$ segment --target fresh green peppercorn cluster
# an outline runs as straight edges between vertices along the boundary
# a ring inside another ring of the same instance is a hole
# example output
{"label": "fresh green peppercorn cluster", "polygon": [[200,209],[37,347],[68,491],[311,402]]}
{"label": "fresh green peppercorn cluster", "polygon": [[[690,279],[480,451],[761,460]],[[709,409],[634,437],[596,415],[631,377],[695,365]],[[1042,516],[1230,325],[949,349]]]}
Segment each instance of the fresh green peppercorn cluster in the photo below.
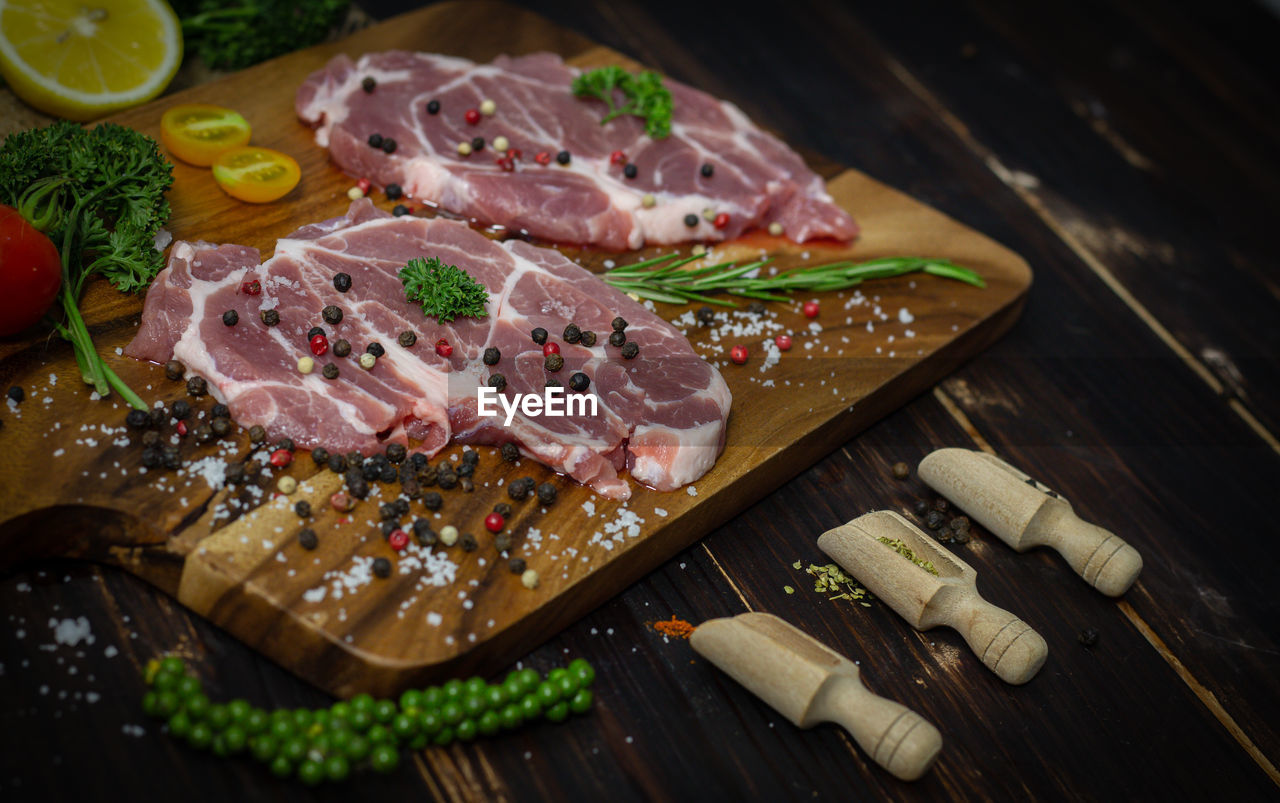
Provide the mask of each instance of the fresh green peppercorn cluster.
{"label": "fresh green peppercorn cluster", "polygon": [[324,709],[279,709],[268,713],[239,698],[224,704],[209,701],[198,678],[189,672],[182,658],[171,656],[149,662],[144,679],[150,688],[141,701],[146,715],[166,721],[170,733],[199,749],[208,749],[220,756],[248,753],[281,778],[296,777],[306,785],[345,780],[353,770],[367,767],[377,772],[391,772],[399,765],[401,748],[420,750],[432,744],[441,746],[517,728],[541,717],[556,723],[590,710],[595,669],[585,659],[575,659],[567,666],[551,670],[545,677],[530,667],[510,672],[501,683],[490,684],[480,677],[450,680],[443,685],[403,692],[398,702],[362,694]]}

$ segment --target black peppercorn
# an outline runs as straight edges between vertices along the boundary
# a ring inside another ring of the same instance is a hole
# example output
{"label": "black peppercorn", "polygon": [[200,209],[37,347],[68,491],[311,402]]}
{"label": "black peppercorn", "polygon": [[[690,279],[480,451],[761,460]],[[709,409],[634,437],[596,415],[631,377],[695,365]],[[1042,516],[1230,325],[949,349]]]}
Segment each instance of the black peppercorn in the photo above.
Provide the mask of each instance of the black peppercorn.
{"label": "black peppercorn", "polygon": [[352,283],[352,279],[350,275],[344,272],[339,272],[333,276],[333,285],[338,292],[345,293],[351,289]]}
{"label": "black peppercorn", "polygon": [[698,309],[696,316],[699,322],[704,325],[709,325],[714,322],[714,312],[710,306],[703,306]]}
{"label": "black peppercorn", "polygon": [[423,495],[422,502],[425,508],[432,511],[440,510],[444,499],[440,493],[432,491]]}
{"label": "black peppercorn", "polygon": [[614,330],[609,336],[609,344],[616,347],[622,347],[627,341],[625,333],[619,330]]}
{"label": "black peppercorn", "polygon": [[553,372],[557,372],[563,368],[564,360],[560,354],[556,353],[546,355],[544,359],[544,366],[547,371]]}
{"label": "black peppercorn", "polygon": [[237,325],[240,317],[235,309],[225,311],[222,315],[222,322],[228,327]]}
{"label": "black peppercorn", "polygon": [[1078,640],[1081,645],[1091,648],[1097,644],[1099,638],[1099,634],[1097,630],[1093,628],[1087,628],[1079,632]]}
{"label": "black peppercorn", "polygon": [[7,397],[16,403],[21,403],[25,398],[25,392],[23,388],[19,386],[11,386],[7,392]]}
{"label": "black peppercorn", "polygon": [[477,136],[472,138],[471,145],[473,152],[479,152],[483,150],[485,146],[485,140],[482,136]]}
{"label": "black peppercorn", "polygon": [[972,537],[970,532],[968,529],[954,530],[953,540],[958,543],[964,544],[970,542]]}
{"label": "black peppercorn", "polygon": [[367,76],[362,79],[361,85],[363,90],[367,93],[372,93],[376,87],[376,80],[371,76]]}
{"label": "black peppercorn", "polygon": [[570,152],[566,150],[560,150],[556,156],[556,161],[562,165],[568,165],[571,160]]}
{"label": "black peppercorn", "polygon": [[497,513],[505,518],[511,515],[512,511],[512,506],[504,502],[499,502],[493,506],[493,512]]}
{"label": "black peppercorn", "polygon": [[438,468],[427,465],[418,471],[418,478],[420,483],[425,486],[430,486],[436,483],[438,475]]}
{"label": "black peppercorn", "polygon": [[531,330],[531,338],[535,344],[542,345],[546,343],[548,337],[548,333],[546,329],[538,327]]}
{"label": "black peppercorn", "polygon": [[344,456],[340,454],[331,454],[327,456],[325,464],[329,470],[335,473],[344,473],[347,467],[347,462]]}
{"label": "black peppercorn", "polygon": [[206,394],[208,389],[206,380],[199,376],[194,376],[187,380],[187,393],[194,397],[202,397]]}
{"label": "black peppercorn", "polygon": [[510,482],[507,487],[508,496],[515,501],[522,501],[527,498],[532,489],[533,482],[532,478],[518,478]]}
{"label": "black peppercorn", "polygon": [[170,408],[170,412],[173,417],[179,420],[183,420],[189,417],[191,410],[190,404],[185,400],[180,399],[172,404]]}
{"label": "black peppercorn", "polygon": [[176,360],[170,360],[165,363],[164,369],[167,378],[174,381],[182,379],[185,373],[185,366],[180,362]]}
{"label": "black peppercorn", "polygon": [[621,356],[625,359],[633,359],[638,355],[639,349],[638,345],[633,341],[625,344],[620,351]]}
{"label": "black peppercorn", "polygon": [[220,417],[229,418],[230,414],[229,408],[224,403],[215,403],[211,409],[210,416],[214,418]]}
{"label": "black peppercorn", "polygon": [[161,450],[161,454],[162,462],[165,468],[173,470],[180,468],[181,464],[180,454],[177,446],[171,445],[164,445]]}
{"label": "black peppercorn", "polygon": [[759,316],[765,314],[766,308],[764,304],[758,301],[752,301],[748,306],[748,312],[753,315]]}
{"label": "black peppercorn", "polygon": [[381,503],[379,506],[379,519],[384,521],[398,519],[400,514],[398,509],[393,503]]}
{"label": "black peppercorn", "polygon": [[510,533],[503,532],[496,535],[494,539],[494,544],[495,550],[501,553],[510,549],[512,544],[512,539]]}
{"label": "black peppercorn", "polygon": [[521,575],[526,569],[526,561],[521,558],[512,558],[508,563],[508,569],[514,574]]}
{"label": "black peppercorn", "polygon": [[468,449],[462,453],[461,464],[474,466],[478,464],[480,459],[479,453],[477,451]]}
{"label": "black peppercorn", "polygon": [[339,339],[333,343],[332,350],[335,356],[340,357],[347,357],[351,352],[351,345],[346,339]]}
{"label": "black peppercorn", "polygon": [[495,373],[488,378],[488,385],[494,388],[500,393],[506,388],[507,382],[503,375]]}
{"label": "black peppercorn", "polygon": [[294,504],[294,511],[297,516],[304,518],[309,517],[312,512],[310,503],[305,500],[301,500]]}
{"label": "black peppercorn", "polygon": [[317,336],[326,336],[326,330],[318,326],[314,326],[307,331],[307,339],[310,340]]}
{"label": "black peppercorn", "polygon": [[392,564],[386,557],[379,557],[374,559],[372,566],[372,570],[375,575],[380,578],[386,578],[390,576],[392,569]]}
{"label": "black peppercorn", "polygon": [[405,460],[407,455],[407,449],[404,444],[396,443],[391,443],[386,447],[385,454],[386,458],[390,463],[399,464]]}
{"label": "black peppercorn", "polygon": [[941,512],[936,510],[931,510],[926,514],[925,523],[928,529],[933,530],[939,530],[946,519]]}
{"label": "black peppercorn", "polygon": [[620,317],[615,317],[611,323],[611,327],[613,331],[622,332],[628,327],[628,323],[624,318]]}
{"label": "black peppercorn", "polygon": [[392,483],[396,481],[397,477],[397,472],[394,466],[387,464],[380,467],[379,473],[377,479],[384,483]]}
{"label": "black peppercorn", "polygon": [[280,315],[276,309],[265,309],[260,312],[260,319],[264,325],[271,327],[277,325],[280,321]]}
{"label": "black peppercorn", "polygon": [[360,469],[363,478],[368,481],[373,481],[377,480],[381,472],[381,465],[373,460],[366,460],[361,462]]}
{"label": "black peppercorn", "polygon": [[398,183],[390,183],[385,186],[384,193],[389,200],[397,200],[403,196],[403,188]]}
{"label": "black peppercorn", "polygon": [[425,454],[419,452],[414,454],[409,458],[409,462],[415,471],[420,471],[428,465],[428,459]]}
{"label": "black peppercorn", "polygon": [[196,442],[201,444],[209,442],[213,437],[212,427],[208,424],[200,424],[194,429],[193,434]]}
{"label": "black peppercorn", "polygon": [[471,463],[463,462],[456,467],[455,472],[459,478],[464,478],[473,476],[475,471],[475,464]]}
{"label": "black peppercorn", "polygon": [[156,429],[162,427],[166,422],[168,415],[162,407],[153,407],[148,411],[149,419],[149,426]]}
{"label": "black peppercorn", "polygon": [[972,525],[970,519],[966,516],[960,515],[951,520],[950,525],[951,529],[957,532],[968,531]]}
{"label": "black peppercorn", "polygon": [[215,437],[221,438],[226,436],[230,433],[231,427],[230,419],[225,417],[216,417],[211,420],[209,425]]}
{"label": "black peppercorn", "polygon": [[584,373],[580,372],[576,372],[569,378],[569,387],[576,392],[584,392],[590,387],[590,378]]}
{"label": "black peppercorn", "polygon": [[459,478],[459,486],[463,492],[469,493],[474,490],[474,480],[470,477],[464,476]]}
{"label": "black peppercorn", "polygon": [[576,343],[580,340],[581,334],[581,329],[575,324],[571,323],[566,326],[563,332],[563,339],[568,343]]}
{"label": "black peppercorn", "polygon": [[329,459],[330,453],[323,447],[317,447],[311,451],[312,460],[317,467],[321,467],[325,466]]}
{"label": "black peppercorn", "polygon": [[337,305],[326,305],[322,311],[322,317],[326,323],[333,325],[340,323],[343,319],[343,311]]}
{"label": "black peppercorn", "polygon": [[370,489],[368,483],[361,474],[353,472],[350,468],[346,475],[346,481],[349,492],[357,498],[362,500],[366,498]]}
{"label": "black peppercorn", "polygon": [[495,347],[487,347],[483,354],[482,360],[485,365],[494,366],[500,361],[501,355],[500,350]]}
{"label": "black peppercorn", "polygon": [[380,133],[374,133],[369,136],[367,141],[369,146],[375,148],[381,148],[384,139]]}
{"label": "black peppercorn", "polygon": [[150,426],[151,421],[150,416],[148,411],[132,409],[126,414],[126,425],[131,428],[136,429],[144,429]]}
{"label": "black peppercorn", "polygon": [[380,524],[380,531],[383,538],[386,539],[390,536],[390,534],[399,528],[398,522],[391,520],[383,520]]}
{"label": "black peppercorn", "polygon": [[417,342],[417,337],[414,332],[406,330],[400,333],[397,338],[397,342],[401,347],[408,348],[412,347]]}
{"label": "black peppercorn", "polygon": [[397,144],[394,139],[387,137],[383,139],[381,148],[385,153],[390,154],[396,150]]}
{"label": "black peppercorn", "polygon": [[504,460],[508,462],[516,462],[520,457],[520,453],[518,447],[513,443],[507,442],[502,444],[501,449],[501,455]]}
{"label": "black peppercorn", "polygon": [[597,341],[597,336],[595,332],[590,330],[585,330],[581,332],[580,341],[581,344],[587,347],[593,347]]}
{"label": "black peppercorn", "polygon": [[686,226],[692,228],[698,226],[699,219],[696,214],[691,213],[684,216],[683,221]]}
{"label": "black peppercorn", "polygon": [[294,452],[296,449],[296,443],[290,438],[285,437],[279,440],[275,445],[275,449],[280,450],[285,450],[289,452]]}
{"label": "black peppercorn", "polygon": [[381,345],[381,344],[375,341],[368,344],[366,348],[366,352],[371,354],[376,357],[381,359],[385,354],[385,349]]}
{"label": "black peppercorn", "polygon": [[142,466],[149,469],[158,468],[162,462],[162,457],[159,449],[150,447],[144,449],[141,456],[141,460]]}
{"label": "black peppercorn", "polygon": [[544,387],[548,388],[559,387],[563,387],[563,383],[561,383],[558,379],[552,378],[548,378],[544,384]]}
{"label": "black peppercorn", "polygon": [[228,465],[225,472],[225,479],[228,484],[236,485],[242,483],[245,478],[245,467],[243,463],[234,463]]}
{"label": "black peppercorn", "polygon": [[413,523],[412,528],[413,534],[418,543],[423,546],[430,546],[435,544],[438,539],[438,535],[432,528],[428,520],[421,518],[417,518]]}
{"label": "black peppercorn", "polygon": [[161,442],[161,436],[159,432],[149,429],[142,434],[141,441],[144,447],[158,447]]}
{"label": "black peppercorn", "polygon": [[455,472],[450,468],[446,466],[439,469],[437,476],[437,483],[443,490],[449,490],[456,487],[458,478]]}
{"label": "black peppercorn", "polygon": [[438,114],[440,108],[440,104],[438,100],[433,99],[426,104],[426,109],[427,113],[433,115]]}
{"label": "black peppercorn", "polygon": [[464,533],[459,537],[458,544],[465,552],[470,552],[475,551],[478,547],[478,542],[474,535],[468,533]]}
{"label": "black peppercorn", "polygon": [[894,477],[900,480],[909,478],[910,472],[909,466],[904,462],[897,462],[893,464],[891,471]]}
{"label": "black peppercorn", "polygon": [[708,178],[712,176],[714,172],[714,166],[710,163],[703,163],[700,168],[700,172],[702,176]]}
{"label": "black peppercorn", "polygon": [[303,528],[298,535],[298,542],[305,550],[313,550],[317,548],[318,544],[318,537],[315,531],[310,528]]}
{"label": "black peppercorn", "polygon": [[556,500],[557,496],[557,490],[556,486],[549,482],[544,482],[537,487],[537,494],[539,501],[545,505],[553,504]]}
{"label": "black peppercorn", "polygon": [[623,172],[625,177],[629,179],[635,179],[638,173],[638,169],[634,163],[627,163],[624,167]]}
{"label": "black peppercorn", "polygon": [[251,443],[255,444],[260,444],[264,442],[266,438],[266,433],[264,428],[259,425],[252,425],[249,430],[249,435]]}

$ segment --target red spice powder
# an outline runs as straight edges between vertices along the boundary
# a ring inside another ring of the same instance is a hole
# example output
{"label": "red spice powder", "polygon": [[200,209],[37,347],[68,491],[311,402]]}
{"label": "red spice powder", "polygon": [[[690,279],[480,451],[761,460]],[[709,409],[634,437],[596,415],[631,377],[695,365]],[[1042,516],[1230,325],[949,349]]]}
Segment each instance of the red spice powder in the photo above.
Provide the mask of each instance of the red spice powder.
{"label": "red spice powder", "polygon": [[695,631],[695,626],[689,622],[673,616],[670,620],[657,621],[652,624],[653,629],[662,635],[687,639]]}

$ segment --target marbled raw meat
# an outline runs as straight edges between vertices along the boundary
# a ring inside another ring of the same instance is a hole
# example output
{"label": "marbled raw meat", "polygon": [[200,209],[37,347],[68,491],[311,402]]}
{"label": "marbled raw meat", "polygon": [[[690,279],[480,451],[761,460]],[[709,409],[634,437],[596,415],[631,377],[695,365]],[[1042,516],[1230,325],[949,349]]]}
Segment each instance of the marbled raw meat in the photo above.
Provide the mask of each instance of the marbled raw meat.
{"label": "marbled raw meat", "polygon": [[[723,379],[671,325],[558,253],[519,241],[495,242],[456,221],[387,215],[362,198],[343,217],[305,227],[278,242],[274,256],[262,264],[255,248],[179,241],[147,295],[141,329],[125,353],[160,363],[174,357],[206,380],[242,426],[263,425],[272,438],[291,437],[300,447],[370,453],[395,440],[432,456],[450,442],[497,444],[515,442],[525,455],[573,477],[608,498],[628,498],[630,487],[617,473],[626,468],[637,481],[668,491],[698,479],[712,466],[722,447],[731,398]],[[505,393],[542,393],[547,379],[542,350],[528,334],[534,327],[545,327],[560,346],[565,365],[556,378],[565,383],[576,370],[587,374],[600,401],[598,415],[559,418],[517,414],[512,422],[477,415],[476,390],[498,371],[508,379]],[[411,258],[432,256],[462,267],[489,290],[488,317],[441,324],[406,299],[397,272]],[[299,373],[296,362],[309,353],[307,331],[315,325],[325,329],[331,343],[343,337],[354,347],[349,358],[318,357],[312,374]],[[628,320],[627,337],[641,347],[639,357],[625,361],[605,337],[618,314]],[[570,321],[600,334],[595,347],[564,343],[559,334]],[[386,350],[372,370],[362,370],[355,359],[374,340]],[[331,303],[345,311],[339,325],[325,324],[319,312]],[[486,347],[500,348],[501,362],[490,368],[480,359]],[[350,273],[353,285],[346,294],[334,289],[333,275]],[[259,317],[265,308],[278,311],[280,324],[267,328]],[[323,379],[321,368],[330,361],[341,367],[337,380]],[[404,330],[417,333],[416,343],[405,349],[396,340]],[[443,338],[454,348],[448,359],[436,355],[435,344]],[[242,284],[257,279],[263,287],[260,296],[241,292]],[[228,328],[221,315],[234,308],[240,321]]]}
{"label": "marbled raw meat", "polygon": [[[573,97],[569,86],[578,72],[550,53],[498,58],[488,65],[436,54],[390,51],[362,56],[356,63],[343,54],[306,79],[296,95],[296,111],[301,120],[316,127],[316,140],[345,172],[383,186],[396,182],[408,194],[464,216],[557,242],[591,244],[615,251],[656,244],[730,239],[749,229],[780,222],[786,237],[798,242],[819,238],[849,240],[857,234],[857,224],[828,196],[824,184],[786,144],[755,126],[736,106],[670,79],[664,81],[674,100],[671,136],[655,140],[646,135],[641,119],[624,115],[602,126],[603,101]],[[500,135],[523,154],[508,172],[498,164],[491,142]],[[487,99],[494,100],[497,112],[472,126],[463,114]],[[537,152],[555,153],[570,151],[570,165],[535,163]],[[634,179],[624,178],[622,165],[610,163],[613,151],[622,151],[638,171]],[[480,135],[488,143],[485,149],[462,157],[457,146]],[[391,154],[368,144],[371,134],[396,140]],[[728,215],[728,223],[719,229],[702,214],[707,210]],[[377,82],[372,93],[362,89],[366,77]],[[425,108],[432,99],[441,104],[434,116]],[[704,163],[714,167],[711,177],[701,174]],[[646,193],[656,201],[651,208],[643,204]],[[684,220],[691,213],[698,222],[691,228]]]}

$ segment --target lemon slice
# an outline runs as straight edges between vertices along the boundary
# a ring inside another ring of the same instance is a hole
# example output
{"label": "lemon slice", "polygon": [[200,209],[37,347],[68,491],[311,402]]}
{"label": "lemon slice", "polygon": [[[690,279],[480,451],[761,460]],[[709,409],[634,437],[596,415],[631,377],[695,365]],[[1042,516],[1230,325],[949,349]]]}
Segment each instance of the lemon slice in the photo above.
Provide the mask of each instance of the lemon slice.
{"label": "lemon slice", "polygon": [[19,97],[42,112],[84,122],[156,97],[169,83],[183,58],[181,28],[175,13],[164,0],[0,0],[0,73]]}

